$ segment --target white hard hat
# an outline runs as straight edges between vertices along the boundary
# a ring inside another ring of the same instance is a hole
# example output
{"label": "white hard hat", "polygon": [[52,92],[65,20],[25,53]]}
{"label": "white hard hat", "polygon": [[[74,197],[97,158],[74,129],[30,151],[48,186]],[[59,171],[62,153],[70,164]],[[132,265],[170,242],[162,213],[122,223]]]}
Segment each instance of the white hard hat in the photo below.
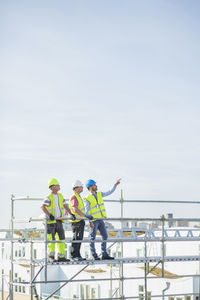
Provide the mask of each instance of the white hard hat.
{"label": "white hard hat", "polygon": [[78,187],[83,186],[82,182],[80,180],[76,180],[72,185],[72,188],[74,188]]}

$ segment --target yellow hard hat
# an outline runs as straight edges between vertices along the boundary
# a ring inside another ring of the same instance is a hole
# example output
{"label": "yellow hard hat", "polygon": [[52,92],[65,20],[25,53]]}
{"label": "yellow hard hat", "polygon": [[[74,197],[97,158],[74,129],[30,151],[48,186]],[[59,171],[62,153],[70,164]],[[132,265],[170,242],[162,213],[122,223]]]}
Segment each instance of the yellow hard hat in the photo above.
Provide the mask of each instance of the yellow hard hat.
{"label": "yellow hard hat", "polygon": [[48,181],[48,186],[51,187],[53,185],[59,185],[59,181],[58,183],[57,179],[53,178]]}

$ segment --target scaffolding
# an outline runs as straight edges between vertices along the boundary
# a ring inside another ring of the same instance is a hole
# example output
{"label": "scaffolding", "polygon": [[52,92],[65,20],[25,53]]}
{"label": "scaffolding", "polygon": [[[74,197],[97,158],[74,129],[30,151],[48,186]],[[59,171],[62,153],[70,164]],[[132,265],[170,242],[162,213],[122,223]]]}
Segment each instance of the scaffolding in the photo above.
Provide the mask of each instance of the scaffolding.
{"label": "scaffolding", "polygon": [[[49,283],[58,283],[62,284],[49,295],[44,299],[50,299],[61,289],[68,284],[72,282],[109,281],[110,278],[77,279],[75,278],[89,266],[94,265],[110,264],[119,265],[119,276],[111,280],[120,282],[120,297],[98,298],[98,300],[102,300],[117,299],[121,300],[128,299],[136,299],[140,296],[125,296],[124,283],[127,280],[136,280],[140,279],[144,280],[144,299],[148,300],[148,279],[161,278],[173,278],[198,277],[200,281],[200,274],[196,275],[192,274],[174,275],[165,275],[165,262],[183,262],[200,261],[200,256],[165,256],[165,242],[174,241],[200,241],[200,229],[175,229],[173,235],[169,234],[174,230],[166,227],[166,222],[184,221],[189,222],[199,222],[198,218],[165,218],[164,215],[159,218],[124,218],[124,204],[137,202],[142,203],[169,203],[173,204],[177,203],[192,204],[199,204],[199,201],[179,201],[157,200],[124,200],[122,192],[119,200],[104,200],[104,202],[114,202],[120,204],[120,218],[106,218],[106,221],[121,222],[121,230],[116,230],[115,238],[109,238],[105,241],[111,243],[110,248],[118,242],[121,246],[121,258],[117,258],[112,261],[106,260],[101,260],[97,261],[91,260],[87,260],[79,262],[72,261],[65,263],[60,262],[59,265],[80,265],[80,270],[67,280],[48,280],[48,266],[53,264],[48,262],[47,249],[48,245],[47,234],[47,218],[45,221],[44,240],[28,238],[29,237],[18,239],[14,238],[15,229],[14,224],[22,222],[43,221],[45,219],[35,218],[30,218],[25,220],[15,219],[14,208],[15,201],[42,201],[42,198],[20,197],[11,196],[11,225],[10,236],[11,250],[10,291],[9,296],[10,300],[14,300],[14,285],[30,285],[30,294],[31,300],[35,298],[39,299],[36,288],[36,284]],[[22,282],[15,282],[14,277],[14,264],[17,263],[14,259],[14,243],[30,243],[30,281]],[[161,229],[156,228],[147,230],[143,229],[143,234],[138,234],[137,228],[131,228],[128,237],[124,237],[123,232],[123,222],[132,221],[136,222],[141,221],[160,222]],[[123,258],[123,243],[127,242],[144,243],[144,257],[135,257]],[[132,277],[124,276],[124,265],[129,264],[137,264],[141,262],[144,266],[144,276],[140,277]],[[44,259],[36,262],[33,257],[33,242],[40,243],[44,243],[45,249],[45,255]],[[156,242],[161,243],[161,255],[152,257],[147,255],[147,243]],[[156,269],[161,264],[161,276],[150,276],[151,272]],[[151,297],[159,298],[184,295],[180,294],[151,295]],[[38,276],[44,270],[44,280],[37,280]],[[187,293],[187,295],[196,296],[200,298],[200,292],[198,293]],[[38,272],[34,275],[34,266],[39,266]],[[89,239],[84,238],[83,243],[90,243]],[[95,238],[94,243],[101,243],[101,240]],[[66,240],[66,243],[71,243],[72,240]],[[154,267],[150,266],[150,263],[154,263]],[[57,243],[60,241],[50,241]],[[80,243],[80,241],[73,241],[74,242]],[[69,218],[63,218],[64,221]]]}

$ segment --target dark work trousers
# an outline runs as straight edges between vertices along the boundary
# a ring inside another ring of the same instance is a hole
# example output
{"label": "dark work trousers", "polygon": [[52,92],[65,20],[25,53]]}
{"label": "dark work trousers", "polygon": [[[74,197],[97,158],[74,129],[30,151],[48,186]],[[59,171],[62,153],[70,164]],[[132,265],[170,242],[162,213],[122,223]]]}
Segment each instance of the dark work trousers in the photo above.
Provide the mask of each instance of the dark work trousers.
{"label": "dark work trousers", "polygon": [[55,238],[56,232],[58,234],[59,238],[59,240],[64,240],[65,238],[65,234],[63,226],[62,221],[58,220],[56,220],[56,223],[47,224],[47,234],[51,234],[52,235],[52,239],[55,240]]}
{"label": "dark work trousers", "polygon": [[[73,222],[72,224],[73,240],[82,240],[84,235],[84,230],[85,222],[86,221],[82,220],[79,222]],[[81,243],[73,243],[72,241],[71,250],[71,254],[72,258],[78,257],[82,256],[80,254],[80,251]]]}
{"label": "dark work trousers", "polygon": [[[55,240],[62,241],[62,243],[56,243],[58,251],[58,257],[64,257],[65,255],[65,233],[63,227],[62,221],[58,220],[56,220],[56,223],[47,224],[47,239],[50,241]],[[48,243],[48,252],[49,256],[55,256],[55,243]]]}

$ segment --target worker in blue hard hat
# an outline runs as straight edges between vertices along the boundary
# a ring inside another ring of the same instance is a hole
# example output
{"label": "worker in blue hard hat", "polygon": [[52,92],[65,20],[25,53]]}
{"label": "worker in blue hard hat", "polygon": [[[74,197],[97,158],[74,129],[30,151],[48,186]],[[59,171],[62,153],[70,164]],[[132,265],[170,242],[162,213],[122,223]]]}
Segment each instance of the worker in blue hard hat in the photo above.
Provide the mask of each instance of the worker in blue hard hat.
{"label": "worker in blue hard hat", "polygon": [[[85,203],[86,215],[90,215],[94,218],[93,219],[90,223],[90,241],[91,239],[90,247],[91,253],[93,257],[94,260],[100,260],[100,259],[96,252],[94,240],[95,240],[98,229],[104,241],[108,239],[108,235],[104,221],[103,222],[102,217],[103,219],[107,217],[105,208],[103,198],[104,197],[108,196],[114,192],[116,188],[120,183],[120,179],[116,181],[116,182],[111,190],[107,192],[103,192],[97,191],[98,189],[95,181],[91,179],[90,179],[86,182],[86,186],[89,191],[88,195],[85,199]],[[106,247],[106,242],[102,242],[101,247],[102,257],[103,261],[105,259],[114,259],[114,258],[108,255]]]}

